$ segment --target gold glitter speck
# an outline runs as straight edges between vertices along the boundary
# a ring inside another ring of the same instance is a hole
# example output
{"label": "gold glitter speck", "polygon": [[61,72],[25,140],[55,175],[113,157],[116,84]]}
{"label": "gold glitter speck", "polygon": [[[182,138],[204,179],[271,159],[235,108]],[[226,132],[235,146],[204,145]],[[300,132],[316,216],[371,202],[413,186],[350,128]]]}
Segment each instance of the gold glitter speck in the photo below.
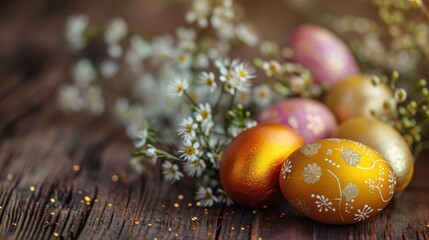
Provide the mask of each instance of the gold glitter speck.
{"label": "gold glitter speck", "polygon": [[80,166],[76,164],[74,165],[73,166],[73,171],[78,172],[80,170]]}
{"label": "gold glitter speck", "polygon": [[113,182],[118,182],[119,180],[119,179],[118,175],[112,175],[111,179],[112,179]]}
{"label": "gold glitter speck", "polygon": [[108,203],[108,206],[111,207],[113,206],[112,203]]}
{"label": "gold glitter speck", "polygon": [[91,200],[92,199],[88,196],[85,196],[84,199],[86,202],[90,202]]}
{"label": "gold glitter speck", "polygon": [[178,195],[178,197],[176,197],[180,200],[183,200],[184,198],[184,196],[182,195]]}
{"label": "gold glitter speck", "polygon": [[50,198],[50,202],[53,203],[57,202],[56,201],[54,198]]}
{"label": "gold glitter speck", "polygon": [[180,206],[178,203],[174,203],[174,207],[177,208],[181,207]]}
{"label": "gold glitter speck", "polygon": [[35,187],[34,186],[30,186],[30,188],[29,188],[31,192],[34,192],[35,191]]}

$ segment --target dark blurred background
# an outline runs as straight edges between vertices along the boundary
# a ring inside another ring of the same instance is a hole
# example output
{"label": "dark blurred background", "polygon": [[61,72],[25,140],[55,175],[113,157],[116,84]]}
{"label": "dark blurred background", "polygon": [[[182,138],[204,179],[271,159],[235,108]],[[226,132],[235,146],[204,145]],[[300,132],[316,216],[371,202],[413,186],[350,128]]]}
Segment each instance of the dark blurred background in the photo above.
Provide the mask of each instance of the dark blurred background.
{"label": "dark blurred background", "polygon": [[[29,71],[36,71],[40,69],[40,65],[48,60],[68,53],[64,38],[64,28],[66,19],[71,15],[84,13],[88,15],[92,23],[104,24],[117,15],[124,18],[131,27],[142,32],[144,36],[148,37],[167,32],[173,32],[179,25],[186,25],[184,18],[184,13],[190,1],[182,0],[129,0],[125,1],[111,0],[1,0],[0,4],[0,66],[4,68],[9,65],[25,65]],[[376,15],[376,9],[372,7],[369,1],[359,0],[344,1],[334,0],[317,1],[313,0],[237,0],[244,8],[246,21],[254,26],[258,34],[268,40],[282,43],[293,28],[300,24],[307,22],[318,22],[324,14],[331,14],[340,15],[355,14],[365,16],[372,16]],[[298,11],[296,5],[310,4],[313,10],[308,12]]]}

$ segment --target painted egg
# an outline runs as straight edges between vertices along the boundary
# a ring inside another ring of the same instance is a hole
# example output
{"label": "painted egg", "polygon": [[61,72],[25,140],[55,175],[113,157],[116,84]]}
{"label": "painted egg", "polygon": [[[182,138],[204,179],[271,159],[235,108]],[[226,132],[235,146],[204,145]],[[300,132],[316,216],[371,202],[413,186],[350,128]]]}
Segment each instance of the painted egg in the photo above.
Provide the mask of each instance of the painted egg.
{"label": "painted egg", "polygon": [[221,183],[226,193],[235,201],[241,204],[251,207],[265,207],[274,203],[279,202],[283,199],[279,186],[278,177],[283,162],[292,152],[304,144],[302,138],[293,130],[281,124],[260,124],[241,133],[233,140],[225,150],[220,165],[220,177]]}
{"label": "painted egg", "polygon": [[340,39],[327,29],[313,25],[304,25],[293,32],[290,39],[289,44],[290,47],[294,52],[292,60],[309,69],[313,76],[315,82],[322,85],[329,87],[334,85],[348,77],[357,74],[359,70],[356,62],[350,51]]}
{"label": "painted egg", "polygon": [[318,101],[307,99],[293,98],[278,103],[268,108],[259,115],[257,119],[258,123],[280,123],[289,126],[299,133],[306,143],[329,137],[330,137],[336,127],[336,121],[335,117],[328,108]]}
{"label": "painted egg", "polygon": [[378,151],[390,164],[395,174],[397,181],[396,193],[403,191],[409,184],[413,175],[414,167],[414,159],[409,147],[403,138],[395,129],[384,123],[374,118],[357,117],[348,120],[341,124],[335,135],[335,137],[348,139],[362,143]]}
{"label": "painted egg", "polygon": [[383,105],[391,100],[393,95],[391,89],[384,84],[380,84],[376,86],[372,83],[370,75],[355,75],[339,83],[329,90],[326,95],[324,101],[325,105],[334,113],[340,123],[350,118],[360,116],[366,116],[368,117],[373,116],[372,112],[377,115],[383,113]]}
{"label": "painted egg", "polygon": [[375,215],[379,212],[390,202],[394,195],[396,186],[396,179],[393,171],[388,162],[376,151],[360,143],[349,140],[333,138],[316,141],[303,146],[290,155],[284,163],[279,177],[281,191],[290,204],[303,214],[314,220],[331,224],[348,224],[362,221]]}

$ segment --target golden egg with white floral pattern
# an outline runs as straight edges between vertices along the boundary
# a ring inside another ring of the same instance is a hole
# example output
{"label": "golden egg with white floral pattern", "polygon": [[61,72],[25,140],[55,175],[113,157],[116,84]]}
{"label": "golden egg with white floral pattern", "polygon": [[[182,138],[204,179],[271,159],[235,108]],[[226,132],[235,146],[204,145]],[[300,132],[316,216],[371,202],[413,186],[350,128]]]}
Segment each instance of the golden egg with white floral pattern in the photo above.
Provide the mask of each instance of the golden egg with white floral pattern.
{"label": "golden egg with white floral pattern", "polygon": [[292,153],[283,164],[279,178],[280,186],[283,195],[293,207],[306,216],[314,220],[331,224],[348,224],[363,221],[377,214],[390,202],[394,195],[396,186],[396,177],[390,165],[378,152],[363,144],[349,140],[332,138],[317,141],[303,146]]}

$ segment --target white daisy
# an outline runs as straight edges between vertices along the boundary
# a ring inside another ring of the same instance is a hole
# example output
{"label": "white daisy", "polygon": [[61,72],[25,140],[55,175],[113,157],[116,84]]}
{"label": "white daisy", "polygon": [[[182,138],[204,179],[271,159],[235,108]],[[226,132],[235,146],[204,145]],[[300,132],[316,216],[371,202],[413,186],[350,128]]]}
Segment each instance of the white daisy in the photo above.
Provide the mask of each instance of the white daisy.
{"label": "white daisy", "polygon": [[180,157],[185,160],[192,161],[198,158],[202,154],[202,150],[200,148],[200,144],[197,142],[193,142],[190,140],[185,140],[184,146],[179,150],[179,153],[183,153],[182,154]]}
{"label": "white daisy", "polygon": [[106,78],[110,78],[114,77],[117,73],[119,69],[117,64],[113,61],[109,60],[105,60],[107,61],[102,62],[100,66],[100,72],[102,76]]}
{"label": "white daisy", "polygon": [[271,76],[275,74],[280,72],[281,70],[281,66],[279,62],[275,61],[270,61],[268,62],[264,62],[263,65],[263,69],[264,69],[267,76]]}
{"label": "white daisy", "polygon": [[195,112],[197,121],[202,122],[208,120],[212,118],[211,111],[211,107],[209,103],[200,103],[196,109]]}
{"label": "white daisy", "polygon": [[214,123],[211,119],[206,119],[208,120],[203,121],[201,125],[201,127],[202,131],[205,136],[209,136],[211,131],[215,124]]}
{"label": "white daisy", "polygon": [[214,169],[219,169],[220,161],[222,159],[223,153],[224,152],[216,153],[209,152],[206,154],[210,161],[213,166]]}
{"label": "white daisy", "polygon": [[180,52],[177,52],[175,57],[175,61],[178,67],[182,69],[188,69],[191,67],[192,63],[192,57],[190,53],[182,51],[178,51]]}
{"label": "white daisy", "polygon": [[184,169],[188,176],[193,177],[200,177],[205,169],[206,168],[206,164],[202,159],[198,158],[196,159],[188,162],[184,164]]}
{"label": "white daisy", "polygon": [[96,73],[92,64],[88,59],[80,59],[74,66],[72,71],[74,80],[78,85],[82,86],[86,86],[96,78]]}
{"label": "white daisy", "polygon": [[208,26],[208,19],[207,19],[210,14],[211,10],[211,5],[209,0],[194,0],[192,6],[191,11],[187,12],[186,15],[186,20],[188,23],[192,23],[196,22],[202,28],[204,28]]}
{"label": "white daisy", "polygon": [[180,128],[178,130],[180,136],[185,140],[191,140],[195,139],[196,135],[196,132],[195,132],[198,127],[198,123],[194,123],[194,121],[192,117],[188,117],[184,119],[183,119],[181,123],[179,124]]}
{"label": "white daisy", "polygon": [[109,24],[106,29],[105,34],[104,36],[107,43],[110,44],[118,43],[121,40],[127,35],[128,29],[126,22],[121,18],[114,18]]}
{"label": "white daisy", "polygon": [[262,84],[254,88],[254,97],[256,104],[263,107],[268,105],[270,103],[272,96],[272,92],[269,86],[265,84]]}
{"label": "white daisy", "polygon": [[194,57],[193,62],[193,66],[197,68],[203,69],[208,67],[209,65],[209,59],[207,55],[203,53],[197,53]]}
{"label": "white daisy", "polygon": [[150,56],[152,52],[151,45],[138,36],[133,36],[130,40],[130,46],[125,56],[125,58],[128,64],[134,68],[138,69],[142,62]]}
{"label": "white daisy", "polygon": [[152,53],[154,62],[157,63],[161,61],[166,61],[173,58],[174,52],[173,43],[173,39],[172,36],[168,35],[162,35],[164,36],[156,37],[152,42],[152,48],[153,52]]}
{"label": "white daisy", "polygon": [[259,40],[258,36],[253,32],[249,29],[249,27],[243,24],[239,24],[235,29],[236,34],[237,38],[247,45],[253,47],[254,47],[258,44]]}
{"label": "white daisy", "polygon": [[77,111],[82,109],[85,107],[85,103],[81,96],[81,94],[78,88],[79,87],[77,87],[73,85],[68,85],[70,86],[65,86],[60,89],[59,94],[59,100],[62,108],[65,110]]}
{"label": "white daisy", "polygon": [[69,44],[71,48],[71,49],[76,51],[81,49],[83,48],[85,44],[85,40],[83,36],[83,34],[88,25],[89,21],[89,18],[85,15],[78,15],[70,17],[67,21],[66,28],[66,39]]}
{"label": "white daisy", "polygon": [[181,96],[184,92],[189,86],[189,84],[186,80],[182,79],[177,79],[177,77],[174,81],[169,84],[169,91],[172,96],[177,96],[177,97]]}
{"label": "white daisy", "polygon": [[135,157],[131,159],[130,164],[131,166],[137,173],[142,174],[145,170],[145,169],[142,164],[141,161],[141,157]]}
{"label": "white daisy", "polygon": [[235,67],[234,66],[234,70],[237,76],[240,80],[245,81],[249,80],[255,77],[255,69],[248,64],[242,63],[241,63]]}
{"label": "white daisy", "polygon": [[214,73],[210,72],[203,72],[199,77],[199,82],[209,88],[210,91],[212,92],[216,89],[217,85],[215,80],[215,76]]}
{"label": "white daisy", "polygon": [[117,44],[109,44],[107,51],[110,57],[114,59],[120,58],[122,55],[123,51],[121,45]]}
{"label": "white daisy", "polygon": [[83,93],[83,97],[86,103],[86,107],[90,112],[96,116],[100,115],[104,112],[105,106],[104,100],[102,96],[102,92],[100,88],[98,87],[92,86],[88,86]]}
{"label": "white daisy", "polygon": [[195,40],[196,36],[195,30],[193,29],[188,29],[181,27],[176,31],[176,32],[178,39],[178,47],[183,50],[186,51],[191,51],[195,50],[196,46]]}
{"label": "white daisy", "polygon": [[169,161],[165,161],[162,166],[162,173],[165,179],[168,181],[174,182],[179,180],[184,176],[182,172],[179,171],[178,165],[174,164],[173,164]]}
{"label": "white daisy", "polygon": [[144,146],[145,146],[148,136],[148,132],[145,128],[144,130],[139,131],[136,135],[134,143],[134,147],[136,148],[140,148]]}
{"label": "white daisy", "polygon": [[204,187],[200,187],[197,192],[195,197],[198,202],[204,207],[209,207],[211,206],[218,201],[217,197],[215,196],[214,195],[211,188],[210,187],[206,188]]}
{"label": "white daisy", "polygon": [[149,147],[146,151],[145,156],[146,154],[146,157],[150,158],[149,160],[154,166],[156,163],[158,158],[157,151],[156,153],[157,149],[154,147],[153,146]]}
{"label": "white daisy", "polygon": [[234,204],[233,200],[232,200],[229,196],[223,189],[219,188],[218,190],[217,188],[218,198],[218,202],[225,203],[226,203],[226,206],[230,206]]}
{"label": "white daisy", "polygon": [[235,59],[223,58],[225,59],[218,59],[214,61],[214,64],[217,69],[223,74],[227,73],[229,70],[230,69],[236,67],[239,63],[239,61]]}

